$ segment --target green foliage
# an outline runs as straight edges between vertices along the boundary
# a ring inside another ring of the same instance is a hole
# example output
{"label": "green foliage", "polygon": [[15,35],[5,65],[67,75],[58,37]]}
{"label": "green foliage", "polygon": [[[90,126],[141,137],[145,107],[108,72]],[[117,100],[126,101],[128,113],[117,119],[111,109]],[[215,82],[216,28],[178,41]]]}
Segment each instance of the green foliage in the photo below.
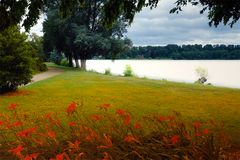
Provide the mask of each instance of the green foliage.
{"label": "green foliage", "polygon": [[63,58],[63,56],[60,52],[59,54],[56,50],[53,50],[50,55],[50,61],[58,65],[60,65]]}
{"label": "green foliage", "polygon": [[125,68],[124,72],[123,73],[125,77],[128,77],[133,76],[133,71],[130,65],[126,65]]}
{"label": "green foliage", "polygon": [[208,76],[208,72],[207,69],[201,67],[197,67],[199,68],[195,68],[197,69],[195,70],[198,77],[199,75],[199,79],[194,83],[203,84],[207,81]]}
{"label": "green foliage", "polygon": [[0,33],[0,93],[9,91],[16,90],[18,86],[26,84],[30,82],[32,77],[32,72],[34,61],[34,50],[29,43],[26,42],[27,36],[23,34],[22,35],[17,27],[11,27],[1,32]]}
{"label": "green foliage", "polygon": [[[85,0],[61,0],[57,1],[47,0],[8,0],[2,0],[0,3],[0,17],[5,17],[0,20],[0,30],[3,30],[8,27],[14,25],[20,24],[23,19],[23,26],[28,30],[36,23],[43,9],[47,10],[49,6],[50,7],[60,4],[58,11],[60,11],[62,17],[66,18],[71,16],[73,10],[77,7],[82,6],[85,4],[89,5],[89,1]],[[188,4],[195,6],[197,5],[203,7],[200,11],[201,14],[207,11],[209,20],[210,20],[209,24],[216,26],[223,22],[225,25],[229,23],[231,26],[237,22],[240,17],[239,13],[240,9],[240,2],[235,0],[176,0],[176,6],[169,13],[177,13],[183,10],[181,9]],[[104,8],[100,17],[103,19],[99,19],[107,26],[113,26],[114,22],[116,22],[119,17],[124,17],[130,24],[134,18],[136,13],[141,11],[145,6],[152,8],[156,7],[160,1],[158,0],[153,0],[149,1],[145,0],[132,1],[126,0],[109,0],[99,5],[97,0],[93,0],[93,7],[99,6]],[[94,10],[93,14],[97,15]],[[89,9],[84,11],[90,11]],[[24,20],[23,17],[27,17]]]}
{"label": "green foliage", "polygon": [[193,60],[202,59],[240,59],[240,46],[238,45],[214,45],[208,44],[204,46],[196,44],[194,45],[184,45],[180,46],[176,45],[158,46],[146,46],[132,47],[132,49],[124,53],[117,56],[116,58],[121,59],[189,59]]}
{"label": "green foliage", "polygon": [[69,66],[69,63],[67,59],[65,58],[63,58],[60,63],[60,65],[68,67],[66,66]]}
{"label": "green foliage", "polygon": [[106,68],[104,72],[105,75],[111,75],[111,69],[110,68]]}

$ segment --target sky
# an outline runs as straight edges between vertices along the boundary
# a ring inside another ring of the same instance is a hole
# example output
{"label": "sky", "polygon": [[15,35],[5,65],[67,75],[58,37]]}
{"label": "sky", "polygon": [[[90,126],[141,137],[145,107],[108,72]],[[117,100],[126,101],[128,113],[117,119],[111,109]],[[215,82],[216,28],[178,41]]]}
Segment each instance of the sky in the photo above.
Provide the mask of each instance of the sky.
{"label": "sky", "polygon": [[[240,42],[240,23],[235,24],[233,28],[227,25],[228,26],[221,25],[216,28],[214,27],[209,27],[208,22],[207,14],[198,14],[201,8],[194,6],[188,6],[183,8],[183,12],[176,14],[169,14],[170,9],[174,6],[173,1],[165,0],[161,0],[157,8],[150,10],[149,8],[145,8],[139,13],[135,17],[133,22],[129,28],[128,26],[128,33],[125,35],[133,41],[134,46],[159,45],[176,44],[180,45],[185,44],[239,44]],[[37,33],[38,35],[42,35],[42,27],[43,17],[41,17],[37,25],[32,28],[31,31]]]}

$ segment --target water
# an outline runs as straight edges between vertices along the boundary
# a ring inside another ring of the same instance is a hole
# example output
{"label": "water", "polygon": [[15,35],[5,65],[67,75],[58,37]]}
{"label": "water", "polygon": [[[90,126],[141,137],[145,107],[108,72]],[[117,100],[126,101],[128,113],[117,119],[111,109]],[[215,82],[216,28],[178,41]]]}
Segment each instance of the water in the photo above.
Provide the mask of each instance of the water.
{"label": "water", "polygon": [[189,82],[191,83],[196,81],[200,77],[196,74],[196,70],[198,67],[205,68],[208,72],[208,80],[207,82],[217,86],[223,86],[227,87],[240,88],[240,60],[117,60],[113,61],[109,60],[87,60],[87,70],[94,70],[103,74],[106,68],[110,68],[112,74],[117,74],[115,75],[123,74],[124,69],[126,65],[130,65],[132,67],[134,74],[140,77],[146,77],[152,79],[164,79],[172,81],[185,82]]}

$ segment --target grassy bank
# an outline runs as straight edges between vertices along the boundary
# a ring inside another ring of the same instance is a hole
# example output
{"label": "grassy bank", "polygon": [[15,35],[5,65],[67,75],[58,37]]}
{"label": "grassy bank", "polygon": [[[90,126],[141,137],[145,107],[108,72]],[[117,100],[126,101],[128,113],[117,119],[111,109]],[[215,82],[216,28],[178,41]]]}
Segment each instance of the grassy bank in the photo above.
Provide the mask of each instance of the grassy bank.
{"label": "grassy bank", "polygon": [[0,96],[0,112],[7,112],[5,107],[12,103],[17,103],[21,108],[21,110],[33,112],[44,113],[51,111],[62,112],[70,102],[74,101],[85,104],[83,109],[87,114],[99,112],[99,108],[97,106],[104,103],[108,103],[112,105],[111,111],[115,111],[115,109],[120,108],[127,109],[137,117],[145,114],[149,114],[158,112],[164,115],[172,112],[173,110],[181,113],[186,118],[190,120],[198,120],[203,121],[213,119],[224,122],[229,133],[233,136],[235,141],[239,141],[240,129],[240,89],[235,89],[221,88],[210,86],[203,86],[191,84],[177,83],[162,81],[143,79],[112,76],[108,76],[89,72],[83,72],[78,70],[61,67],[66,71],[62,74],[24,87],[19,88],[19,94]]}

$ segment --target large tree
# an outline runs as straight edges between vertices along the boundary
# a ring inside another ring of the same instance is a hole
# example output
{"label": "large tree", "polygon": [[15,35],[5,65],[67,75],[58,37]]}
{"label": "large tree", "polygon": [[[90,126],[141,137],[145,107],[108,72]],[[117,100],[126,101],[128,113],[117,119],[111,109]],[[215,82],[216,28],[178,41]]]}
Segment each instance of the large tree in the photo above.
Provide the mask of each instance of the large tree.
{"label": "large tree", "polygon": [[[49,8],[43,30],[44,32],[44,40],[45,51],[52,51],[54,48],[58,50],[58,52],[64,52],[67,57],[68,57],[70,66],[74,57],[77,68],[79,66],[78,59],[81,59],[81,68],[85,70],[86,68],[86,59],[89,59],[95,56],[102,55],[111,54],[113,58],[114,55],[124,51],[131,43],[126,43],[130,41],[128,41],[123,39],[124,34],[127,30],[126,31],[126,26],[125,19],[121,17],[109,28],[104,27],[101,22],[101,17],[103,16],[103,12],[104,0],[89,0],[88,2],[78,7],[73,8],[69,16],[62,20],[58,9],[58,5],[53,6],[53,8]],[[112,51],[115,50],[115,52]]]}
{"label": "large tree", "polygon": [[[20,24],[20,23],[24,18],[23,25],[27,30],[36,23],[39,16],[44,9],[54,2],[60,4],[60,9],[62,17],[67,17],[75,7],[86,3],[92,0],[0,0],[0,15],[1,19],[0,24],[0,31],[12,25]],[[231,26],[239,20],[240,16],[240,1],[236,0],[174,0],[176,7],[171,10],[171,13],[181,11],[183,6],[189,4],[202,6],[201,14],[205,11],[208,12],[208,16],[210,25],[214,24],[216,26],[222,22]],[[104,11],[103,22],[107,25],[111,24],[116,21],[119,16],[122,15],[131,23],[136,13],[141,11],[143,7],[156,7],[160,0],[105,0],[103,6],[104,4]]]}

